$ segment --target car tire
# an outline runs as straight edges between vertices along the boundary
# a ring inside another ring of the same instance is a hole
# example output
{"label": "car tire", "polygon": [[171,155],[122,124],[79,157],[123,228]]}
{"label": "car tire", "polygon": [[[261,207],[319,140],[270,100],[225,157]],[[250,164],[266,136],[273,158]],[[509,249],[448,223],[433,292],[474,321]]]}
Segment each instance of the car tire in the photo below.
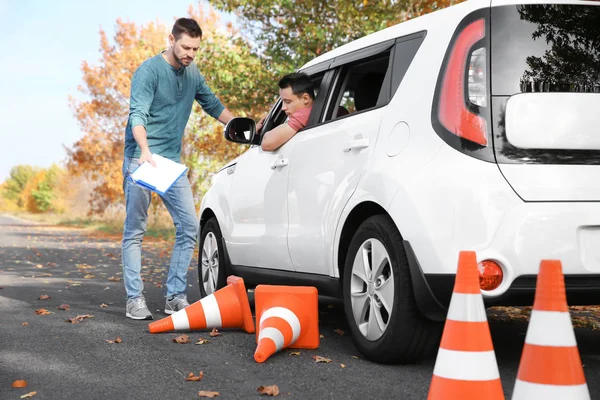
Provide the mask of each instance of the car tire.
{"label": "car tire", "polygon": [[[346,316],[356,348],[367,358],[378,363],[412,363],[430,355],[437,349],[443,324],[426,319],[418,310],[413,291],[409,266],[401,235],[393,221],[385,215],[376,215],[365,220],[358,228],[349,246],[344,268],[343,285],[344,307]],[[370,262],[383,266],[373,273],[372,268],[369,277],[364,265]],[[361,276],[361,261],[363,266],[363,276]]]}
{"label": "car tire", "polygon": [[215,217],[211,217],[201,228],[198,258],[198,277],[200,293],[202,298],[213,293],[226,285],[226,280],[228,267],[226,264],[222,236],[219,225]]}

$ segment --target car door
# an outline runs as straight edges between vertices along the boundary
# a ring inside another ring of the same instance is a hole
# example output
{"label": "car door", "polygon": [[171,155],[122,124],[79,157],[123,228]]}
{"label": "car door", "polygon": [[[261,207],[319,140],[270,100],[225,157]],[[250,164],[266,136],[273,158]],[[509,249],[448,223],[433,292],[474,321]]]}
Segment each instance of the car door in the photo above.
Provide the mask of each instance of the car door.
{"label": "car door", "polygon": [[[233,177],[229,204],[232,229],[227,245],[230,261],[234,266],[253,267],[291,271],[293,268],[287,246],[288,211],[287,206],[287,186],[288,180],[287,155],[294,143],[289,143],[274,152],[263,151],[258,143],[246,151],[232,168]],[[277,111],[280,106],[278,102],[265,122],[265,128],[275,127],[281,117]]]}
{"label": "car door", "polygon": [[[281,101],[278,101],[267,118],[255,146],[249,149],[239,160],[235,168],[230,200],[233,228],[228,247],[231,263],[236,266],[255,267],[269,269],[294,271],[287,245],[288,221],[288,198],[287,191],[290,157],[302,131],[292,137],[289,141],[273,152],[263,151],[259,144],[264,133],[285,122],[287,117],[281,109]],[[326,85],[325,73],[322,69],[315,69],[309,74],[315,86],[315,93],[318,98],[322,85]],[[312,111],[319,114],[322,110],[315,104]],[[323,103],[316,100],[317,105]]]}
{"label": "car door", "polygon": [[326,109],[318,124],[299,135],[292,151],[289,175],[288,202],[289,221],[288,243],[291,259],[295,269],[300,272],[328,275],[331,271],[331,255],[335,226],[344,206],[356,188],[361,174],[365,170],[369,155],[376,142],[385,105],[389,102],[390,68],[390,45],[385,45],[383,51],[337,67],[333,87],[329,94]]}

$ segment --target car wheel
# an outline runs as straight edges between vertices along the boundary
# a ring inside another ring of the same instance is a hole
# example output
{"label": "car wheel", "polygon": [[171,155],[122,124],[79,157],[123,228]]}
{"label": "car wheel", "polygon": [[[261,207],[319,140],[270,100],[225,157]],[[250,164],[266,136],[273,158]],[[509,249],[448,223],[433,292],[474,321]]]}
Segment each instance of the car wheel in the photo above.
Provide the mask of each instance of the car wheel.
{"label": "car wheel", "polygon": [[350,244],[344,268],[343,287],[345,312],[355,345],[363,355],[373,361],[383,363],[409,363],[431,354],[438,346],[442,325],[426,319],[419,311],[416,304],[412,287],[409,267],[401,236],[396,226],[386,215],[376,215],[365,220],[358,228]]}
{"label": "car wheel", "polygon": [[201,228],[201,237],[199,245],[198,270],[198,275],[201,298],[211,294],[226,285],[227,267],[225,261],[222,238],[221,232],[216,218],[212,217]]}

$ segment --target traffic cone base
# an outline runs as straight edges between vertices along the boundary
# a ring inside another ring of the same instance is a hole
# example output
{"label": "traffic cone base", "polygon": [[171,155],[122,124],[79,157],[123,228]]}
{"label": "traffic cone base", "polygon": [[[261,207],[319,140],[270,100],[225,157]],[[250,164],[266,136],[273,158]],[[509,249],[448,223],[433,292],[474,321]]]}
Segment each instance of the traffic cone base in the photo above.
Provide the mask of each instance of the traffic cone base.
{"label": "traffic cone base", "polygon": [[590,399],[567,303],[561,262],[557,260],[542,260],[536,284],[535,297],[518,371],[512,399],[560,399],[579,400]]}
{"label": "traffic cone base", "polygon": [[[512,399],[532,399],[555,400],[564,400],[568,399],[587,400],[591,399],[588,388],[586,384],[571,386],[565,386],[542,384],[528,382],[517,380],[513,392]],[[531,393],[535,393],[535,397],[531,397]]]}
{"label": "traffic cone base", "polygon": [[483,300],[479,284],[476,256],[474,252],[460,252],[457,273],[454,287],[429,390],[428,399],[433,400],[441,399],[448,400],[503,400],[504,396]]}
{"label": "traffic cone base", "polygon": [[[320,336],[318,322],[318,292],[316,288],[312,287],[279,286],[275,285],[258,285],[255,289],[255,308],[257,324],[258,325],[267,318],[262,317],[267,308],[276,308],[269,305],[271,298],[286,295],[292,295],[297,304],[301,306],[308,321],[307,326],[302,326],[302,333],[289,348],[298,349],[317,349],[320,343]],[[299,321],[297,316],[294,318],[290,317],[288,322]],[[290,316],[295,314],[280,310],[286,315]],[[256,333],[256,340],[259,341],[259,331],[257,328]],[[276,311],[270,311],[268,315],[274,314]]]}
{"label": "traffic cone base", "polygon": [[240,328],[249,333],[254,333],[255,329],[245,286],[242,278],[231,276],[227,279],[228,285],[212,294],[169,316],[149,324],[149,333],[157,333],[187,330],[198,330],[210,328]]}
{"label": "traffic cone base", "polygon": [[270,356],[284,348],[294,348],[315,349],[319,345],[318,314],[318,293],[315,287],[299,287],[260,285],[255,288],[255,305],[257,325],[256,334],[257,347],[254,355],[255,361],[261,363],[267,360]]}

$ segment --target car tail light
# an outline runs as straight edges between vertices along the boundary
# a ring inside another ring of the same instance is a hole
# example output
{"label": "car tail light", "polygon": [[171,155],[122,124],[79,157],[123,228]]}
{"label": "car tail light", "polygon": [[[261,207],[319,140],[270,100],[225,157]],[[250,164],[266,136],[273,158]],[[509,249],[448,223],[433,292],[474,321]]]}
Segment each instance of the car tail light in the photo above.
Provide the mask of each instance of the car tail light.
{"label": "car tail light", "polygon": [[[486,55],[485,48],[478,49],[471,53],[473,46],[485,37],[485,19],[479,19],[466,26],[456,39],[447,62],[439,101],[438,116],[440,122],[447,130],[455,135],[486,147],[488,140],[486,119],[470,110],[467,104],[467,100],[478,106],[486,106],[487,92],[486,80],[487,72],[485,68],[486,62]],[[464,95],[467,91],[468,98]]]}
{"label": "car tail light", "polygon": [[489,260],[484,260],[478,264],[479,275],[480,289],[488,291],[493,290],[499,287],[502,282],[503,278],[503,272],[501,267],[496,262]]}

